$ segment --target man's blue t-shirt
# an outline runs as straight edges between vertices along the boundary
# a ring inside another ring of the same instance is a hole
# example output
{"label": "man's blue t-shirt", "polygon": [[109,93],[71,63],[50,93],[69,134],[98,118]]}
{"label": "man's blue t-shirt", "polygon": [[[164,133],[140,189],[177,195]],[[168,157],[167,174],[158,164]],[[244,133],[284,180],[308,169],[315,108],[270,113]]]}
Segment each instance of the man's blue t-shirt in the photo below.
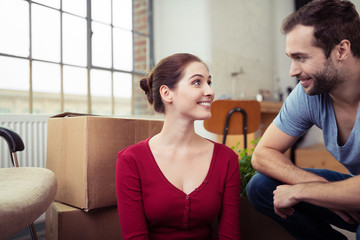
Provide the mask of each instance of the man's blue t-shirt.
{"label": "man's blue t-shirt", "polygon": [[297,137],[302,136],[311,127],[315,125],[323,130],[323,136],[326,148],[334,157],[348,169],[351,174],[356,175],[360,174],[360,113],[359,106],[355,124],[347,141],[343,146],[339,146],[337,141],[338,137],[337,126],[335,115],[330,95],[326,93],[312,96],[306,94],[302,86],[298,84],[287,98],[274,122],[277,127],[284,132],[289,135]]}

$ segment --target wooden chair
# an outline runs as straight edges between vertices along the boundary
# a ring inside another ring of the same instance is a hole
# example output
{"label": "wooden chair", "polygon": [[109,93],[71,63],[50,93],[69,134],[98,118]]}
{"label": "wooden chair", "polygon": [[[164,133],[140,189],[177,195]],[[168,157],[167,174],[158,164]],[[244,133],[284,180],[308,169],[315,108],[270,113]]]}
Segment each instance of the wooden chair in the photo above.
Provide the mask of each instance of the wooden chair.
{"label": "wooden chair", "polygon": [[260,128],[261,116],[260,107],[260,103],[255,100],[217,100],[212,103],[211,108],[212,117],[204,121],[204,125],[205,129],[211,132],[216,134],[223,135],[222,143],[225,144],[226,142],[227,135],[244,135],[244,148],[247,148],[247,134],[255,132]]}
{"label": "wooden chair", "polygon": [[37,239],[36,231],[33,222],[45,212],[54,199],[57,188],[57,182],[55,174],[47,168],[27,167],[19,167],[16,151],[23,151],[25,147],[21,138],[18,134],[7,128],[0,127],[0,136],[8,143],[11,160],[14,167],[8,168],[0,168],[0,240],[4,239],[8,239],[19,232],[28,225],[32,239]]}

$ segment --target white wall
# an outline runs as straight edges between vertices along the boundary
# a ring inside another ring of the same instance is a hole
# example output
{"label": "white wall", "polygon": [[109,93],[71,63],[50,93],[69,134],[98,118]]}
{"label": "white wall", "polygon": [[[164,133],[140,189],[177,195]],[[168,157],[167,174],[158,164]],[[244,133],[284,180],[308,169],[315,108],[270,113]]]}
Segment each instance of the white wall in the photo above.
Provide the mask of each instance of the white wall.
{"label": "white wall", "polygon": [[[288,76],[289,61],[284,53],[284,48],[285,41],[280,32],[281,19],[292,12],[294,7],[292,1],[284,0],[228,0],[224,1],[212,0],[154,0],[154,25],[155,59],[156,63],[162,58],[177,52],[189,52],[197,55],[209,64],[214,81],[214,88],[217,98],[224,94],[236,97],[254,98],[260,88],[273,90],[277,77],[285,86],[294,84]],[[231,74],[241,70],[244,72],[234,77]]]}
{"label": "white wall", "polygon": [[[267,10],[271,8],[271,1],[255,0],[238,0],[216,1],[210,1],[210,20],[212,28],[211,37],[213,43],[211,47],[213,68],[211,69],[214,76],[214,82],[218,96],[221,94],[233,95],[237,98],[244,97],[251,98],[255,96],[260,85],[266,88],[271,88],[272,71],[273,67],[271,59],[273,49],[271,33],[272,29],[271,11]],[[243,72],[235,77],[230,73]]]}
{"label": "white wall", "polygon": [[155,62],[156,62],[169,55],[180,52],[188,52],[196,55],[206,62],[210,64],[211,56],[211,43],[210,35],[211,29],[209,20],[210,18],[208,9],[209,7],[208,0],[154,0],[154,34]]}
{"label": "white wall", "polygon": [[351,0],[351,1],[355,6],[358,12],[360,12],[360,0]]}
{"label": "white wall", "polygon": [[294,87],[296,83],[295,79],[289,76],[290,58],[287,57],[285,53],[285,36],[280,32],[281,24],[284,18],[292,12],[295,8],[293,1],[275,0],[273,6],[273,35],[274,59],[275,62],[274,67],[274,88],[279,87],[281,92],[287,96],[287,87]]}
{"label": "white wall", "polygon": [[[160,0],[154,0],[154,22],[155,62],[176,52],[188,52],[196,55],[209,64],[211,73],[213,77],[214,88],[217,98],[224,95],[232,95],[236,98],[254,98],[260,89],[268,89],[273,91],[278,88],[287,95],[286,88],[295,86],[296,80],[288,76],[290,60],[285,54],[285,38],[280,31],[281,21],[294,10],[294,1],[290,0]],[[306,139],[306,143],[321,142],[322,138],[321,131],[313,129]],[[356,7],[360,11],[360,0],[352,0]],[[241,70],[243,72],[233,78],[230,74]],[[204,131],[200,129],[201,134],[208,137]],[[201,121],[196,127],[201,128]]]}
{"label": "white wall", "polygon": [[[296,81],[288,75],[290,60],[285,54],[285,38],[280,32],[281,21],[294,10],[294,1],[290,0],[226,0],[222,1],[216,0],[154,0],[154,25],[155,57],[156,62],[162,58],[177,52],[188,52],[197,55],[209,65],[214,81],[214,88],[217,98],[224,94],[236,97],[254,98],[259,89],[268,89],[273,91],[278,88],[285,93],[288,86],[294,87]],[[352,0],[356,7],[360,10],[360,0]],[[242,69],[243,73],[235,77],[231,77],[231,73],[238,72]]]}

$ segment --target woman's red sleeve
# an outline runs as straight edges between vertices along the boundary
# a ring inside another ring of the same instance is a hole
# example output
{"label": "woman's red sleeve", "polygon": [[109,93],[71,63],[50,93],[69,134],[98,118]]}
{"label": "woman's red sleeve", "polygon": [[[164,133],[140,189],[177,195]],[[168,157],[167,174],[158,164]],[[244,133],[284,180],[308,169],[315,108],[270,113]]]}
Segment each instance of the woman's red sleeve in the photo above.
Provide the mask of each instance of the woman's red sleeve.
{"label": "woman's red sleeve", "polygon": [[144,213],[141,189],[140,179],[137,168],[136,163],[132,157],[133,156],[123,151],[118,154],[116,169],[116,189],[118,210],[121,228],[122,232],[123,240],[132,239],[140,239],[144,240],[149,239],[147,224]]}
{"label": "woman's red sleeve", "polygon": [[237,240],[241,238],[240,233],[240,191],[241,187],[240,180],[240,173],[237,155],[234,155],[229,162],[228,174],[227,174],[222,205],[222,208],[219,219],[219,239],[237,239]]}

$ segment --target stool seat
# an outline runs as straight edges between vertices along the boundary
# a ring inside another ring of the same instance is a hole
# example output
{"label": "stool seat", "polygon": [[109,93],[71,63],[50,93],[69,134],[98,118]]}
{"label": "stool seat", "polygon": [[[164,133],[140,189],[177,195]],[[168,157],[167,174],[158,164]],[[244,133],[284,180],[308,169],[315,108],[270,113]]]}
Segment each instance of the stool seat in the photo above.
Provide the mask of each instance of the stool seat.
{"label": "stool seat", "polygon": [[0,239],[8,239],[25,228],[45,212],[53,200],[55,196],[57,188],[57,182],[55,174],[50,170],[45,168],[29,167],[19,167],[15,168],[0,168]]}

